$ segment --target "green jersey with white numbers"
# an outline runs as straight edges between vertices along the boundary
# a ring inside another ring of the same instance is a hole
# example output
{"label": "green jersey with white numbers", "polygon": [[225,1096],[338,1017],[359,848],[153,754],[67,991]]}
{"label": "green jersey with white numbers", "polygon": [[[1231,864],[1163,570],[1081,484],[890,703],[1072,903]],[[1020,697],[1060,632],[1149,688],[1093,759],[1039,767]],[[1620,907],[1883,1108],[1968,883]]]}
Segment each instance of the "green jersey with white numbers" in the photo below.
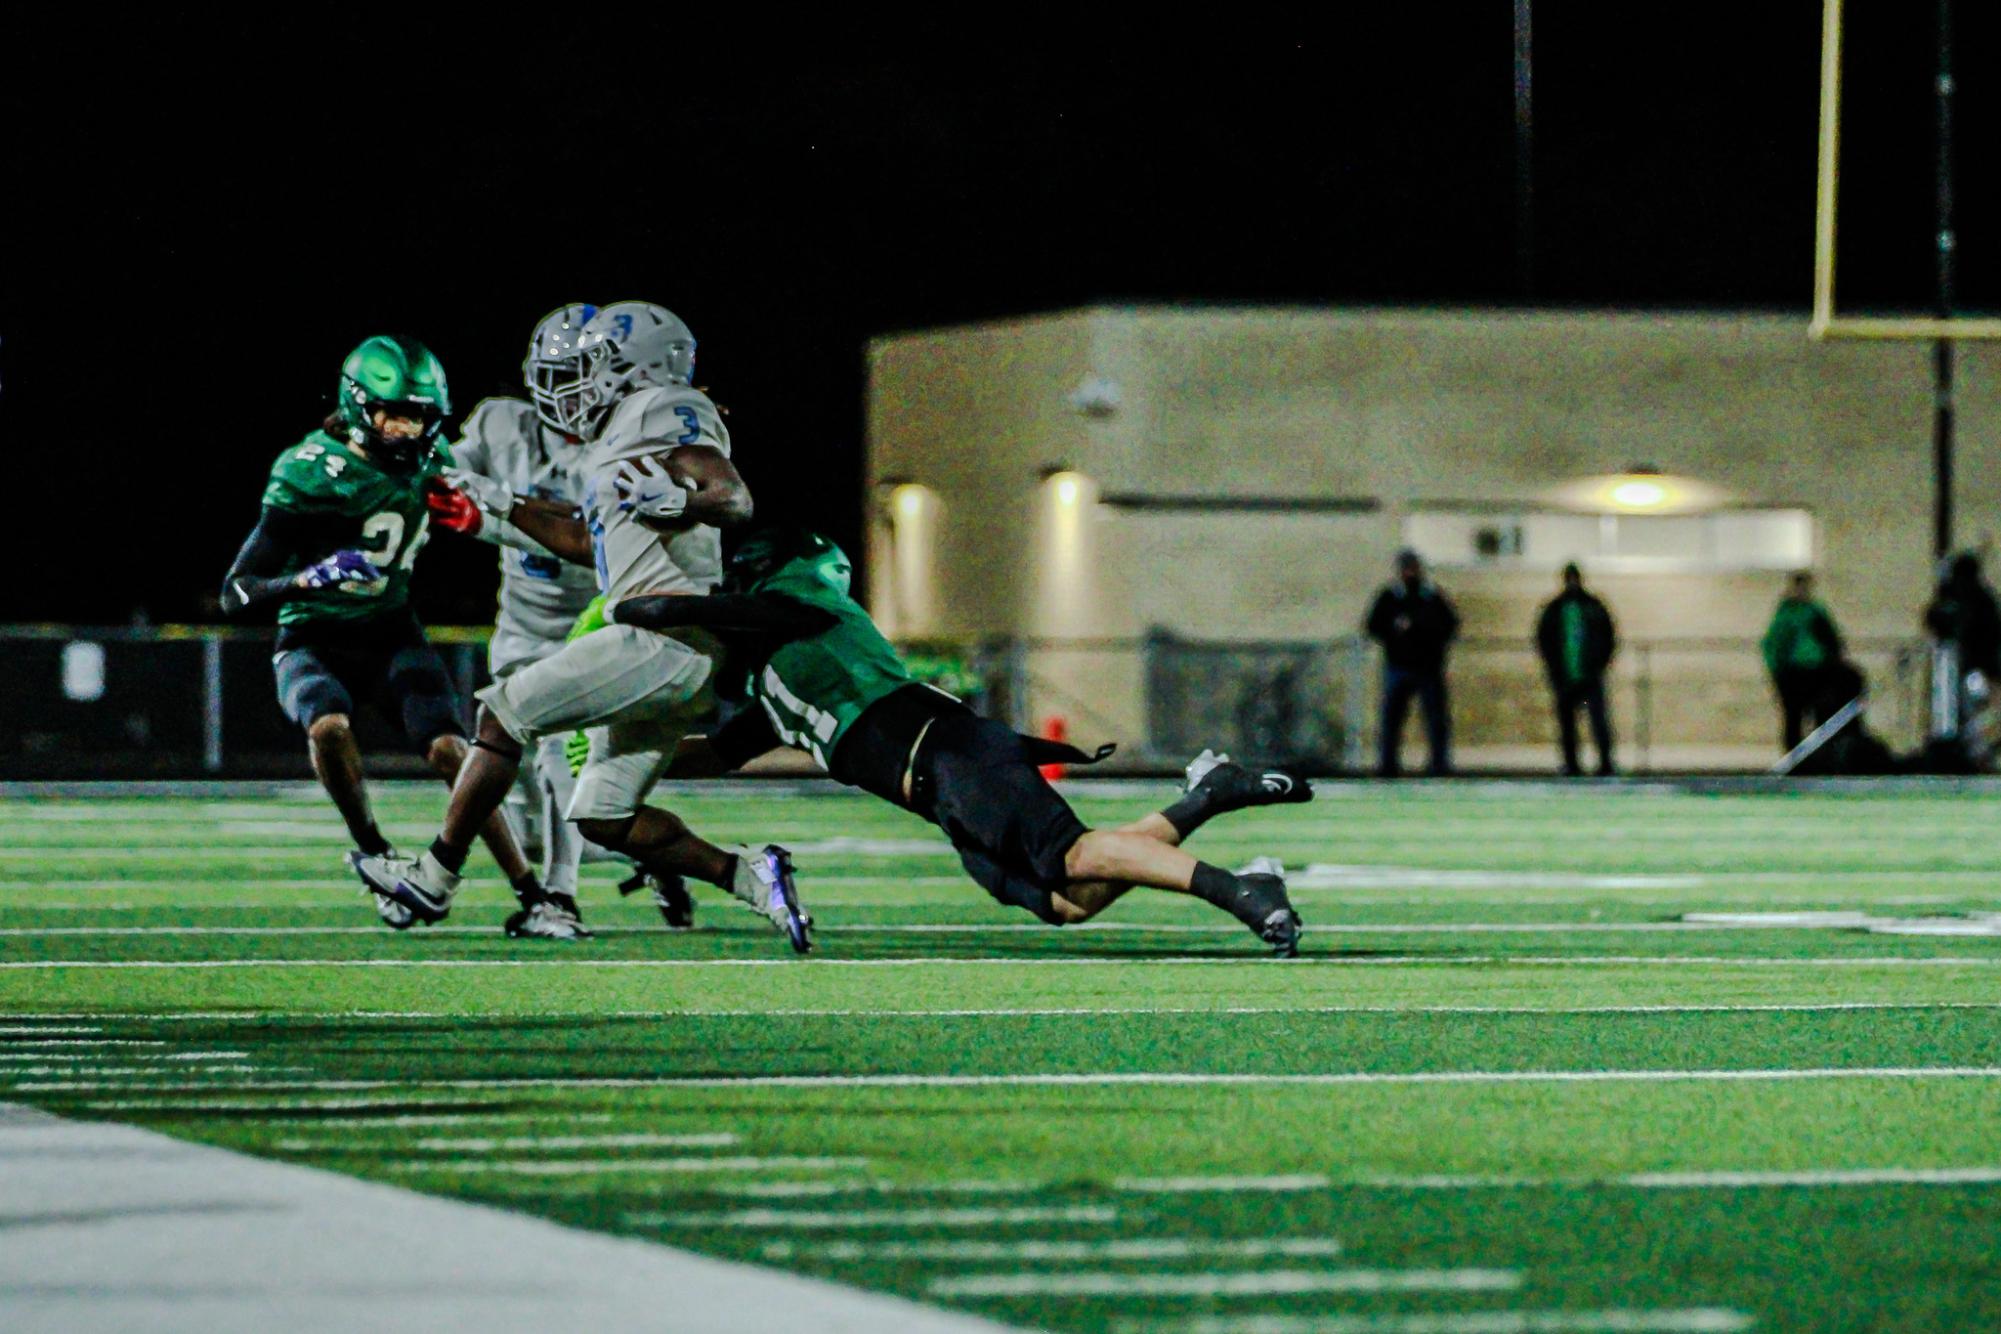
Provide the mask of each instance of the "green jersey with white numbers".
{"label": "green jersey with white numbers", "polygon": [[330,433],[318,429],[279,456],[273,466],[261,503],[267,508],[314,520],[316,531],[324,531],[325,550],[301,553],[289,564],[288,573],[343,548],[358,550],[385,576],[381,579],[320,590],[283,601],[277,615],[279,625],[353,623],[407,610],[410,576],[418,553],[427,539],[429,514],[424,496],[425,484],[451,463],[441,446],[409,473],[387,472]]}
{"label": "green jersey with white numbers", "polygon": [[809,752],[823,767],[850,726],[872,704],[915,681],[898,655],[861,606],[846,593],[850,574],[847,558],[836,549],[818,561],[793,560],[758,586],[757,592],[784,596],[832,614],[836,623],[819,633],[783,644],[746,680],[746,698],[763,710],[782,742]]}

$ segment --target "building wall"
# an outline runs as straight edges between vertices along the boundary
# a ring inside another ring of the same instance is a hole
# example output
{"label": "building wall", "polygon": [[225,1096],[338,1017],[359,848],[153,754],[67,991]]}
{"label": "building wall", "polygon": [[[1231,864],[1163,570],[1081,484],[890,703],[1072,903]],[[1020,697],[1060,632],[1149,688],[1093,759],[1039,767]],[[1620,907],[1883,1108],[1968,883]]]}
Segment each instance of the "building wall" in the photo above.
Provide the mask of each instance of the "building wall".
{"label": "building wall", "polygon": [[[883,338],[871,349],[870,478],[921,481],[938,499],[931,610],[912,618],[886,579],[871,585],[874,607],[901,634],[1132,638],[1155,626],[1213,638],[1325,638],[1353,632],[1413,509],[1457,503],[1538,505],[1564,480],[1647,463],[1721,487],[1740,505],[1805,508],[1817,522],[1820,589],[1848,634],[1865,639],[1911,638],[1931,579],[1930,372],[1925,344],[1810,341],[1793,317],[1436,311],[1099,308],[1009,323]],[[1590,575],[1632,641],[1668,641],[1690,686],[1654,703],[1660,744],[1704,732],[1708,747],[1768,748],[1769,717],[1755,661],[1703,660],[1690,641],[1757,637],[1782,582],[1775,573]],[[1973,343],[1960,351],[1960,541],[1980,545],[2001,526],[1996,457],[2001,448],[2001,350]],[[1531,662],[1485,666],[1462,654],[1458,720],[1470,745],[1544,744],[1522,710],[1542,708]],[[1495,568],[1441,570],[1475,640],[1524,642],[1536,607],[1554,585],[1550,573]],[[1375,503],[1366,513],[1203,512],[1089,503],[1066,519],[1039,475],[1054,464],[1078,470],[1098,496],[1347,498]],[[1108,651],[1067,654],[1083,667],[1053,666],[1059,692],[1090,700],[1107,725],[1131,728],[1139,721],[1139,673],[1115,669]],[[1087,379],[1116,386],[1116,410],[1092,416],[1069,401]],[[871,569],[890,570],[886,522]]]}

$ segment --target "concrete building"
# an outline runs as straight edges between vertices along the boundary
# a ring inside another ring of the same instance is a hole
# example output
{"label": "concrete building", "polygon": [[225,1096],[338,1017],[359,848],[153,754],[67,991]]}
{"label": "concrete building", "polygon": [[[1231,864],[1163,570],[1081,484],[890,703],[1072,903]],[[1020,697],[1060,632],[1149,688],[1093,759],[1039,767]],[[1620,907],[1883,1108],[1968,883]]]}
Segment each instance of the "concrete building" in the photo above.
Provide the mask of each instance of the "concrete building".
{"label": "concrete building", "polygon": [[[883,338],[870,347],[871,610],[902,639],[1017,643],[1017,717],[1064,717],[1074,734],[1169,749],[1176,717],[1206,700],[1243,715],[1292,690],[1285,726],[1313,726],[1351,760],[1366,756],[1373,724],[1374,658],[1351,640],[1399,545],[1419,548],[1466,618],[1453,698],[1462,764],[1553,767],[1553,725],[1529,639],[1534,612],[1573,558],[1616,614],[1625,646],[1615,667],[1615,719],[1626,762],[1660,768],[1763,765],[1775,757],[1778,723],[1756,647],[1788,570],[1809,567],[1875,685],[1874,723],[1901,747],[1919,740],[1923,689],[1918,613],[1930,593],[1933,489],[1928,347],[1911,343],[1811,343],[1802,317],[1317,309],[1096,308]],[[1982,546],[2001,523],[1995,464],[2001,449],[2001,351],[1978,343],[1961,351],[1959,542]],[[1160,634],[1237,646],[1241,671],[1192,677],[1159,660]],[[1324,678],[1297,692],[1299,671]]]}

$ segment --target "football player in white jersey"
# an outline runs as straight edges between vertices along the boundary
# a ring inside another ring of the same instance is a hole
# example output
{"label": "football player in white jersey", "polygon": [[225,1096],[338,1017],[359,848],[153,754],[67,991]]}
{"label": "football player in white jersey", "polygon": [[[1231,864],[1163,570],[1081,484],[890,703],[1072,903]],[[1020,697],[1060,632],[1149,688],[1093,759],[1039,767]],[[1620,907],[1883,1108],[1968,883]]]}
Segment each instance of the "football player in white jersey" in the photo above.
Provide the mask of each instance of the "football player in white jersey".
{"label": "football player in white jersey", "polygon": [[[499,545],[501,576],[498,622],[490,646],[489,674],[496,681],[555,653],[598,590],[592,570],[562,560],[506,518],[518,496],[580,507],[584,489],[582,442],[559,427],[549,386],[577,378],[582,329],[597,307],[577,302],[552,311],[536,324],[523,365],[524,382],[534,400],[498,396],[481,401],[469,416],[452,451],[454,467],[428,498],[435,526]],[[525,755],[519,779],[507,802],[510,821],[531,857],[544,862],[539,895],[506,920],[508,935],[553,939],[587,937],[575,899],[578,863],[593,851],[563,816],[574,784],[559,738],[551,737]],[[692,926],[692,901],[678,882],[655,886],[655,901],[672,927]],[[625,861],[598,850],[598,859]]]}
{"label": "football player in white jersey", "polygon": [[[455,786],[443,831],[421,858],[379,856],[360,859],[355,868],[369,886],[407,906],[422,923],[445,918],[474,830],[503,802],[528,746],[585,728],[591,744],[565,813],[586,839],[630,857],[658,879],[678,874],[722,886],[765,915],[802,954],[810,948],[810,920],[798,904],[788,851],[775,845],[726,851],[700,840],[676,815],[642,804],[686,732],[714,706],[711,685],[719,645],[699,630],[673,638],[614,624],[496,681],[478,693],[482,705],[476,751]],[[511,496],[504,519],[564,559],[593,562],[608,608],[633,595],[709,593],[721,580],[721,528],[749,521],[752,498],[730,460],[730,436],[710,400],[691,386],[696,343],[684,323],[660,306],[627,301],[601,309],[583,327],[574,377],[536,385],[537,402],[546,390],[557,429],[584,441],[582,525],[564,503]]]}

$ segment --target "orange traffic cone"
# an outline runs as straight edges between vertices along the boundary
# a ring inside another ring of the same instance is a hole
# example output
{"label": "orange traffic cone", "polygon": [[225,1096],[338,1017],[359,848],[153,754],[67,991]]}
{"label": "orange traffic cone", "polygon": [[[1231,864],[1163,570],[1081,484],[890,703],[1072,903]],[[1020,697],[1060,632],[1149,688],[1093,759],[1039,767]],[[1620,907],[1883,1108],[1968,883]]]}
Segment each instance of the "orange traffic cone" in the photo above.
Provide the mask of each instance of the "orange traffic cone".
{"label": "orange traffic cone", "polygon": [[[1057,742],[1067,741],[1067,724],[1063,716],[1051,716],[1044,721],[1041,731],[1045,739]],[[1066,775],[1067,766],[1060,763],[1053,763],[1040,766],[1040,773],[1045,780],[1052,782],[1058,781]]]}

